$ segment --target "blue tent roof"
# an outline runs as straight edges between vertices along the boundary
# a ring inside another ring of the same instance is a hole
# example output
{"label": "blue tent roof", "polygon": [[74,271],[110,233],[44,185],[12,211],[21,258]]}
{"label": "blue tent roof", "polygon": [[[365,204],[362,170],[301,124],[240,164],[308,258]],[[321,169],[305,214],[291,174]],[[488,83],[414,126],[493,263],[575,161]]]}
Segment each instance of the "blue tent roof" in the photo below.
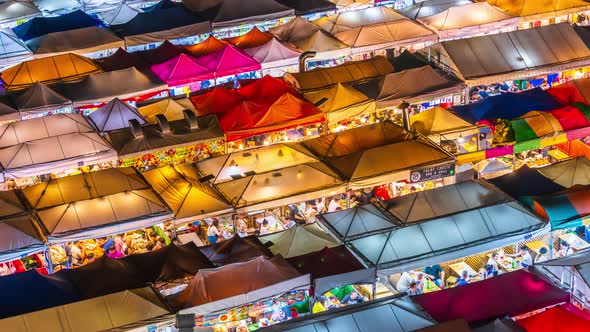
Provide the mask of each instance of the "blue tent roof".
{"label": "blue tent roof", "polygon": [[548,93],[539,88],[525,91],[518,93],[507,93],[496,96],[490,97],[478,102],[466,105],[458,106],[452,108],[458,115],[467,121],[474,123],[481,120],[504,119],[513,119],[523,115],[530,111],[546,111],[556,109],[565,106]]}
{"label": "blue tent roof", "polygon": [[34,270],[6,276],[0,278],[0,293],[5,304],[0,307],[0,319],[54,307],[82,300],[73,287],[71,283],[65,281],[53,275],[41,275]]}
{"label": "blue tent roof", "polygon": [[36,17],[12,29],[18,37],[24,41],[26,41],[51,33],[59,32],[95,26],[103,26],[103,23],[99,20],[88,15],[79,9],[75,11],[61,16],[53,17]]}
{"label": "blue tent roof", "polygon": [[488,180],[490,182],[506,193],[515,198],[523,196],[535,196],[548,194],[557,192],[565,189],[564,187],[552,181],[538,172],[537,170],[531,169],[525,165],[516,171],[505,175]]}

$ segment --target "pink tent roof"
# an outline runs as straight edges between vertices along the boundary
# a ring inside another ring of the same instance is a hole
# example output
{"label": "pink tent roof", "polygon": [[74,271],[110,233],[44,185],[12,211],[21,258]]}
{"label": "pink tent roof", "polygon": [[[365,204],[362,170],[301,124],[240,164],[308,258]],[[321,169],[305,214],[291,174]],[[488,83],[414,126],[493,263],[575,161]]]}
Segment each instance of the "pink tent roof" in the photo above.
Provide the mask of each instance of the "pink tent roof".
{"label": "pink tent roof", "polygon": [[255,71],[261,69],[261,64],[248,54],[232,45],[228,45],[223,48],[213,53],[198,58],[198,63],[202,66],[210,70],[215,73],[216,77],[220,77],[239,74],[240,73]]}
{"label": "pink tent roof", "polygon": [[170,86],[175,86],[197,81],[207,80],[214,77],[213,72],[209,69],[203,66],[198,63],[198,58],[196,58],[186,54],[181,54],[161,64],[152,65],[151,69],[156,75]]}
{"label": "pink tent roof", "polygon": [[462,318],[471,323],[501,317],[506,315],[515,316],[556,304],[569,301],[570,297],[569,293],[561,289],[557,286],[544,279],[539,275],[523,270],[519,270],[482,281],[463,286],[456,287],[412,297],[413,301],[423,307],[436,321],[441,322]]}

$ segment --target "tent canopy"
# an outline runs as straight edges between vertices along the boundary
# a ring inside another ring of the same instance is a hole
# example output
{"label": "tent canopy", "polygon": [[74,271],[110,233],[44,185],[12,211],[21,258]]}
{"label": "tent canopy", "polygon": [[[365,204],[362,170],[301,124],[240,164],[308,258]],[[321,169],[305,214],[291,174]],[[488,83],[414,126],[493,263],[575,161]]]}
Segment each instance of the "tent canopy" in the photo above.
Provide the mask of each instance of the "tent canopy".
{"label": "tent canopy", "polygon": [[190,97],[190,100],[199,115],[204,115],[217,113],[222,114],[232,109],[239,104],[242,99],[235,89],[226,89],[225,87],[217,86],[212,89],[208,92],[198,95]]}
{"label": "tent canopy", "polygon": [[88,330],[89,325],[94,330],[108,330],[116,328],[122,328],[128,325],[132,327],[138,324],[148,325],[170,314],[169,310],[153,288],[146,287],[138,289],[127,290],[86,300],[5,319],[0,321],[0,329],[8,331],[26,331],[45,330],[49,326],[61,331],[73,331]]}
{"label": "tent canopy", "polygon": [[210,7],[199,13],[211,20],[213,28],[217,29],[231,27],[246,24],[253,24],[266,21],[274,20],[286,17],[293,16],[295,13],[294,9],[285,6],[274,0],[251,0],[246,3],[240,0],[225,0],[221,1],[215,0],[200,1],[196,0],[189,0],[187,5],[190,9],[192,7],[191,3],[202,2],[199,4],[194,4],[197,6]]}
{"label": "tent canopy", "polygon": [[528,29],[465,39],[448,40],[434,45],[423,52],[428,52],[434,59],[453,70],[457,76],[471,85],[486,84],[532,76],[542,73],[560,71],[587,66],[590,62],[590,51],[583,41],[568,23],[561,23],[532,29]]}
{"label": "tent canopy", "polygon": [[169,98],[165,98],[147,105],[139,107],[138,111],[149,123],[156,124],[156,115],[161,114],[165,116],[168,121],[174,121],[183,119],[184,115],[183,111],[187,109],[193,111],[195,110],[192,104],[188,100],[184,103],[180,103],[176,100]]}
{"label": "tent canopy", "polygon": [[218,141],[223,140],[223,133],[215,116],[203,116],[197,118],[198,128],[192,127],[186,118],[168,122],[170,126],[170,132],[166,132],[157,124],[143,125],[139,133],[134,134],[130,129],[123,129],[109,132],[106,139],[117,152],[121,159],[137,156],[142,156],[147,154],[189,145],[214,141],[213,147],[217,148]]}
{"label": "tent canopy", "polygon": [[72,30],[49,33],[27,41],[26,44],[38,58],[71,52],[78,54],[85,54],[125,47],[124,41],[106,28],[93,26]]}
{"label": "tent canopy", "polygon": [[234,263],[246,262],[258,257],[272,258],[273,254],[256,236],[243,237],[235,236],[228,240],[208,246],[200,247],[200,249],[207,258],[217,266],[223,266]]}
{"label": "tent canopy", "polygon": [[417,306],[407,297],[401,297],[397,295],[358,305],[342,307],[317,314],[310,315],[285,322],[279,325],[271,326],[265,329],[269,332],[277,332],[281,331],[292,332],[311,332],[322,331],[326,332],[349,331],[354,327],[362,327],[362,331],[375,331],[408,332],[436,324],[422,309]]}
{"label": "tent canopy", "polygon": [[394,58],[391,62],[394,68],[394,72],[398,72],[403,71],[409,69],[419,68],[427,65],[431,65],[428,60],[423,54],[415,52],[413,53],[408,50],[404,50],[400,55]]}
{"label": "tent canopy", "polygon": [[[217,188],[232,205],[244,212],[282,205],[324,196],[334,195],[344,190],[344,184],[333,171],[322,163],[308,163],[284,168],[268,172],[245,176],[234,180],[216,184]],[[293,183],[291,179],[299,179]]]}
{"label": "tent canopy", "polygon": [[177,220],[187,218],[195,218],[198,216],[200,220],[206,215],[217,214],[230,211],[231,205],[227,202],[212,188],[206,183],[202,183],[196,169],[191,164],[182,164],[184,165],[167,166],[159,168],[143,173],[143,175],[156,191],[172,209]]}
{"label": "tent canopy", "polygon": [[109,235],[151,226],[169,219],[173,216],[171,211],[146,181],[132,168],[115,168],[105,170],[56,179],[27,188],[22,191],[29,204],[34,208],[39,219],[51,242],[66,242]]}
{"label": "tent canopy", "polygon": [[169,5],[165,7],[157,8],[139,13],[134,17],[125,23],[117,25],[111,25],[112,30],[124,38],[127,47],[153,43],[199,35],[211,32],[211,26],[208,20],[196,14],[191,13],[181,4],[168,1]]}
{"label": "tent canopy", "polygon": [[573,104],[577,102],[588,104],[590,104],[590,78],[583,78],[569,81],[558,85],[546,90],[547,92],[559,100],[564,104],[568,105]]}
{"label": "tent canopy", "polygon": [[572,255],[566,256],[539,263],[535,268],[554,281],[559,283],[564,287],[571,287],[571,292],[575,297],[584,301],[590,293],[590,256],[588,251],[583,251]]}
{"label": "tent canopy", "polygon": [[57,14],[77,9],[81,8],[80,2],[73,0],[33,0],[33,4],[34,3],[38,9],[46,13],[53,14]]}
{"label": "tent canopy", "polygon": [[281,78],[276,78],[269,75],[266,75],[260,79],[255,80],[251,83],[236,90],[239,95],[246,100],[255,102],[261,104],[272,104],[285,94],[288,93],[299,97],[299,93],[294,88]]}
{"label": "tent canopy", "polygon": [[507,13],[485,2],[471,3],[450,7],[439,13],[426,17],[419,18],[418,21],[437,30],[440,38],[460,38],[484,33],[497,32],[504,29],[514,29],[518,24],[518,18]]}
{"label": "tent canopy", "polygon": [[571,304],[565,304],[567,305],[553,307],[535,315],[516,321],[519,325],[529,331],[550,330],[559,332],[568,330],[575,331],[584,331],[590,329],[590,316],[573,305]]}
{"label": "tent canopy", "polygon": [[60,87],[63,95],[71,99],[76,107],[107,102],[115,98],[124,100],[130,98],[163,91],[168,89],[167,85],[156,78],[153,78],[141,72],[135,67],[90,75],[81,81],[73,83],[65,84]]}
{"label": "tent canopy", "polygon": [[409,18],[414,20],[439,14],[453,7],[474,3],[472,0],[431,0],[429,1],[423,1],[404,8],[397,10],[402,14]]}
{"label": "tent canopy", "polygon": [[97,110],[92,112],[89,117],[97,130],[102,133],[129,127],[129,121],[133,119],[138,121],[142,125],[146,123],[146,121],[143,117],[137,110],[137,109],[127,103],[123,102],[119,99],[115,98]]}
{"label": "tent canopy", "polygon": [[36,17],[14,28],[13,30],[19,38],[26,42],[32,39],[52,33],[61,32],[78,29],[100,26],[102,22],[92,17],[80,10],[77,10],[70,13],[53,17]]}
{"label": "tent canopy", "polygon": [[409,175],[409,169],[446,162],[454,160],[446,152],[427,140],[403,129],[392,122],[386,121],[380,123],[325,135],[301,142],[303,146],[307,148],[333,169],[337,171],[343,178],[351,182],[350,186],[363,188],[369,186],[377,185],[397,179],[407,179]]}
{"label": "tent canopy", "polygon": [[269,42],[274,38],[270,33],[260,31],[257,27],[253,27],[250,31],[243,35],[236,37],[224,39],[224,41],[229,43],[241,49],[246,49],[260,46],[265,44]]}
{"label": "tent canopy", "polygon": [[193,82],[207,80],[213,77],[215,75],[209,69],[199,64],[199,59],[189,55],[183,53],[165,62],[151,66],[151,70],[163,81],[167,83],[171,87],[185,84]]}
{"label": "tent canopy", "polygon": [[212,78],[214,73],[215,77],[221,77],[259,70],[261,69],[260,63],[253,58],[248,54],[232,45],[226,45],[221,49],[208,55],[203,56],[198,58],[198,63],[202,66],[210,70],[212,75],[209,77]]}
{"label": "tent canopy", "polygon": [[295,15],[299,16],[312,14],[317,13],[335,11],[337,10],[336,4],[327,0],[278,0],[276,1],[286,6],[295,10]]}
{"label": "tent canopy", "polygon": [[14,178],[24,178],[32,176],[57,172],[86,165],[109,161],[116,159],[114,152],[102,139],[81,114],[56,114],[49,116],[11,123],[0,127],[0,162],[6,176]]}
{"label": "tent canopy", "polygon": [[557,163],[543,168],[538,168],[539,173],[558,185],[566,188],[570,188],[579,185],[590,185],[590,161],[584,156]]}
{"label": "tent canopy", "polygon": [[220,124],[226,135],[228,141],[234,141],[268,133],[324,122],[325,118],[323,113],[310,103],[289,93],[285,93],[271,105],[262,105],[255,102],[257,101],[243,101],[235,107],[224,114],[220,119]]}
{"label": "tent canopy", "polygon": [[[171,306],[175,308],[187,308],[204,304],[248,293],[262,288],[281,283],[300,276],[299,272],[292,267],[282,257],[276,256],[269,259],[262,257],[258,257],[246,262],[232,264],[213,269],[201,269],[195,276],[186,289],[181,292],[168,297],[167,299]],[[282,293],[279,288],[276,293]]]}
{"label": "tent canopy", "polygon": [[123,49],[124,48],[120,48],[110,56],[102,58],[95,60],[103,70],[107,72],[119,70],[134,67],[141,70],[150,67],[137,53],[130,53]]}
{"label": "tent canopy", "polygon": [[[569,302],[570,294],[536,274],[523,270],[503,274],[493,278],[462,286],[412,297],[412,300],[426,310],[436,321],[441,322],[462,318],[471,323],[497,318],[506,315],[515,316],[563,302]],[[472,306],[466,306],[465,303],[479,303],[478,309],[474,311]],[[480,300],[486,297],[486,301]]]}
{"label": "tent canopy", "polygon": [[167,40],[166,40],[156,48],[133,52],[138,55],[146,62],[151,65],[158,64],[165,62],[181,54],[183,49],[171,43]]}
{"label": "tent canopy", "polygon": [[489,97],[483,100],[471,104],[456,106],[452,107],[452,110],[468,122],[475,123],[482,120],[505,119],[514,119],[534,110],[539,111],[546,111],[560,108],[564,106],[561,102],[546,92],[538,88],[517,93],[506,93],[496,96]]}
{"label": "tent canopy", "polygon": [[119,25],[124,24],[128,22],[140,13],[140,11],[136,9],[131,7],[125,3],[120,3],[118,6],[110,10],[102,12],[98,14],[104,23],[110,26],[113,25]]}
{"label": "tent canopy", "polygon": [[286,73],[284,78],[294,86],[300,90],[304,91],[318,89],[322,89],[339,83],[344,84],[359,84],[364,82],[387,74],[393,72],[393,66],[385,57],[377,56],[367,60],[348,62],[334,67],[326,68],[316,68],[309,71],[298,73]]}
{"label": "tent canopy", "polygon": [[287,259],[290,264],[303,274],[310,274],[313,279],[328,277],[336,275],[343,274],[364,269],[364,265],[344,246],[337,246],[332,248],[326,247],[318,251],[317,251],[302,255],[295,256]]}
{"label": "tent canopy", "polygon": [[409,69],[404,71],[388,74],[378,80],[355,86],[359,90],[377,102],[377,107],[394,107],[398,105],[403,101],[410,103],[418,103],[432,100],[454,94],[461,94],[465,87],[462,83],[444,76],[441,72],[437,71],[430,66],[424,66],[419,68]]}
{"label": "tent canopy", "polygon": [[1,77],[7,90],[15,90],[24,89],[37,82],[49,84],[61,81],[69,81],[78,80],[92,74],[103,72],[91,59],[71,53],[44,58],[26,61],[20,64],[5,70],[1,73]]}
{"label": "tent canopy", "polygon": [[321,111],[325,113],[328,122],[333,125],[341,121],[352,119],[356,117],[375,112],[376,106],[375,102],[361,92],[352,87],[343,85],[339,83],[338,84],[323,90],[312,91],[304,93],[304,97],[314,105],[324,100],[322,104],[317,106]]}
{"label": "tent canopy", "polygon": [[267,68],[291,66],[298,64],[298,59],[301,54],[300,51],[285,43],[283,43],[272,37],[270,41],[260,46],[247,49],[245,51],[253,57],[256,61],[260,62],[263,69]]}
{"label": "tent canopy", "polygon": [[415,114],[410,117],[410,123],[412,130],[414,130],[425,136],[434,135],[439,135],[443,136],[446,134],[469,130],[476,128],[468,122],[462,119],[451,111],[439,106],[436,106],[425,111]]}
{"label": "tent canopy", "polygon": [[342,12],[321,18],[312,22],[344,43],[354,48],[369,47],[373,50],[377,47],[388,48],[402,46],[407,46],[428,41],[433,41],[437,38],[436,34],[418,23],[409,19],[389,8],[384,6],[379,6],[352,11]]}
{"label": "tent canopy", "polygon": [[554,193],[566,189],[564,187],[551,180],[538,171],[542,169],[532,169],[525,165],[514,172],[487,180],[508,194],[515,198],[522,196],[534,196]]}
{"label": "tent canopy", "polygon": [[9,0],[1,3],[0,6],[0,23],[8,23],[25,19],[41,15],[41,11],[31,2],[14,1]]}
{"label": "tent canopy", "polygon": [[565,229],[580,226],[582,225],[582,220],[586,218],[590,213],[590,186],[578,186],[566,191],[553,194],[523,198],[524,201],[529,204],[530,208],[534,210],[536,214],[543,217],[548,220],[551,224],[552,229]]}
{"label": "tent canopy", "polygon": [[22,114],[28,114],[43,113],[73,105],[71,101],[53,90],[45,84],[38,82],[36,82],[20,94],[16,95],[13,99],[15,105]]}
{"label": "tent canopy", "polygon": [[9,65],[18,63],[31,56],[31,52],[28,48],[11,30],[7,29],[0,29],[0,68]]}
{"label": "tent canopy", "polygon": [[490,4],[495,6],[515,16],[519,16],[524,20],[537,20],[553,18],[564,15],[577,13],[588,10],[588,3],[582,0],[551,0],[540,2],[533,0],[478,0],[481,1],[486,1]]}
{"label": "tent canopy", "polygon": [[251,172],[258,173],[262,173],[307,163],[317,162],[319,160],[312,153],[296,144],[280,143],[259,147],[243,152],[235,152],[223,155],[218,157],[206,159],[195,164],[201,174],[214,176],[213,183],[218,183],[232,180],[235,176]]}
{"label": "tent canopy", "polygon": [[193,56],[197,57],[213,53],[221,49],[228,44],[226,40],[220,40],[216,38],[212,35],[208,35],[210,36],[202,42],[197,44],[186,46],[183,48],[187,51]]}
{"label": "tent canopy", "polygon": [[298,225],[283,231],[277,233],[261,236],[260,239],[263,243],[271,244],[269,248],[275,255],[280,255],[285,258],[290,258],[315,252],[327,247],[330,248],[340,245],[339,241],[328,234],[315,224],[312,224],[304,226]]}
{"label": "tent canopy", "polygon": [[36,224],[33,220],[33,216],[28,212],[21,202],[15,191],[1,191],[0,196],[0,262],[12,260],[30,253],[41,251],[44,245],[43,238]]}

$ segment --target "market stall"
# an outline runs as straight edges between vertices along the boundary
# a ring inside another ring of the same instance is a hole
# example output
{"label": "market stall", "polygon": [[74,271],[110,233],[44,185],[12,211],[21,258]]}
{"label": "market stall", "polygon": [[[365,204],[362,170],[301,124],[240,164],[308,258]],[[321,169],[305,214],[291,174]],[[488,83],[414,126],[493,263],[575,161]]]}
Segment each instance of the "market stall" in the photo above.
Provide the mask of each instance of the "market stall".
{"label": "market stall", "polygon": [[129,127],[129,121],[134,120],[138,122],[141,126],[146,123],[146,121],[136,108],[122,101],[118,98],[115,98],[90,114],[89,118],[94,126],[99,132],[104,133]]}
{"label": "market stall", "polygon": [[255,27],[249,31],[245,34],[241,35],[237,37],[226,38],[222,40],[237,47],[241,49],[245,49],[258,47],[268,43],[273,39],[272,35],[266,32],[262,32],[261,30]]}
{"label": "market stall", "polygon": [[337,8],[336,4],[327,0],[278,0],[278,2],[295,10],[295,15],[299,16],[308,17],[319,17],[335,12]]}
{"label": "market stall", "polygon": [[[522,167],[508,174],[488,180],[486,180],[508,194],[515,198],[522,196],[535,196],[553,193],[567,189],[545,176],[539,171],[544,169],[542,168],[530,168],[526,165],[523,165]],[[548,168],[552,167],[552,165],[545,167]]]}
{"label": "market stall", "polygon": [[340,242],[327,233],[316,224],[304,225],[298,225],[277,233],[261,236],[259,238],[262,242],[269,245],[269,249],[276,255],[279,255],[285,258],[290,258],[315,252],[327,247],[330,248],[338,246]]}
{"label": "market stall", "polygon": [[163,121],[159,124],[150,124],[122,129],[109,132],[105,138],[116,151],[119,159],[119,166],[132,166],[142,171],[146,170],[152,167],[170,164],[180,164],[196,162],[214,155],[224,153],[225,149],[225,139],[215,116],[209,116],[195,117],[191,111],[184,111],[184,119],[172,121]]}
{"label": "market stall", "polygon": [[32,53],[24,43],[10,30],[0,30],[0,69],[7,68],[20,63],[31,58],[32,57]]}
{"label": "market stall", "polygon": [[204,34],[211,32],[211,25],[208,20],[187,10],[182,4],[169,1],[170,0],[163,0],[160,2],[166,2],[167,6],[162,6],[146,11],[139,13],[134,17],[125,23],[109,26],[112,30],[124,39],[126,46],[129,51],[132,47],[136,50],[147,49],[149,45],[156,45],[166,40],[176,40],[185,38],[189,38],[193,43],[199,40],[198,36]]}
{"label": "market stall", "polygon": [[19,113],[19,119],[26,119],[41,116],[49,115],[57,113],[69,113],[73,112],[72,101],[58,93],[43,83],[36,82],[21,93],[12,95],[12,99]]}
{"label": "market stall", "polygon": [[519,29],[525,29],[533,27],[537,27],[543,25],[576,21],[572,19],[576,14],[586,12],[590,10],[590,6],[584,1],[577,0],[559,1],[549,1],[540,3],[533,0],[515,0],[511,1],[491,0],[479,0],[486,1],[490,4],[496,6],[512,15],[519,17]]}
{"label": "market stall", "polygon": [[151,226],[172,219],[172,212],[152,188],[134,168],[113,168],[105,170],[56,179],[23,189],[22,193],[34,210],[44,231],[47,235],[48,242],[54,244],[100,237]]}
{"label": "market stall", "polygon": [[42,37],[48,34],[55,33],[100,26],[102,22],[80,10],[76,10],[67,14],[50,17],[42,16],[36,17],[12,29],[19,38],[27,43],[37,38]]}
{"label": "market stall", "polygon": [[398,12],[404,15],[409,18],[414,20],[439,14],[449,9],[454,7],[473,3],[473,0],[432,0],[428,1],[421,1],[411,5],[403,8],[397,9]]}
{"label": "market stall", "polygon": [[4,1],[0,6],[0,13],[2,13],[0,16],[0,27],[4,28],[8,28],[16,26],[20,22],[26,21],[34,17],[42,15],[41,11],[32,3],[16,1]]}
{"label": "market stall", "polygon": [[[590,65],[590,51],[582,40],[569,24],[563,23],[548,26],[493,35],[454,40],[443,41],[420,51],[426,55],[440,66],[450,69],[469,86],[495,83],[583,67]],[[532,54],[531,58],[527,56],[520,60],[507,56],[510,54]],[[545,51],[550,48],[556,51],[550,54]]]}
{"label": "market stall", "polygon": [[378,56],[367,60],[347,62],[338,66],[327,68],[317,68],[309,71],[298,73],[289,73],[285,74],[284,79],[300,91],[309,91],[319,89],[324,89],[337,84],[358,84],[363,83],[387,74],[393,72],[393,65],[384,57]]}
{"label": "market stall", "polygon": [[241,101],[241,97],[235,89],[228,89],[221,86],[213,88],[207,92],[190,97],[189,99],[196,109],[196,110],[199,115],[204,115],[217,113],[221,115],[236,106]]}
{"label": "market stall", "polygon": [[167,84],[169,88],[174,89],[179,86],[185,85],[189,85],[189,89],[195,91],[201,88],[197,85],[191,89],[190,85],[196,84],[202,81],[206,81],[213,77],[214,74],[207,68],[200,64],[199,63],[199,59],[187,54],[181,53],[181,54],[165,62],[151,66],[151,71],[163,81]]}
{"label": "market stall", "polygon": [[429,66],[422,67],[389,74],[375,80],[359,85],[355,85],[355,88],[366,95],[370,98],[376,100],[376,108],[392,108],[397,106],[404,101],[411,104],[430,102],[441,98],[450,97],[460,103],[465,90],[465,85],[461,82]]}
{"label": "market stall", "polygon": [[101,58],[113,54],[117,48],[125,47],[124,41],[106,28],[96,26],[72,30],[49,33],[44,35],[27,41],[26,43],[35,58],[40,58],[53,56],[61,54],[70,53],[84,55],[91,58]]}
{"label": "market stall", "polygon": [[210,54],[220,50],[227,45],[226,40],[221,40],[216,38],[212,35],[209,35],[205,40],[200,43],[192,45],[184,46],[184,49],[194,57],[198,57]]}
{"label": "market stall", "polygon": [[232,206],[221,197],[208,183],[200,181],[201,177],[194,166],[189,164],[184,164],[180,165],[169,165],[144,172],[143,175],[156,191],[172,209],[174,212],[175,223],[179,223],[200,220],[213,216],[230,213],[232,212]]}
{"label": "market stall", "polygon": [[119,3],[117,6],[109,10],[101,11],[98,15],[99,17],[107,26],[124,24],[128,22],[140,13],[141,11],[132,7],[125,3]]}
{"label": "market stall", "polygon": [[74,107],[80,110],[92,110],[115,98],[130,102],[135,102],[159,96],[167,96],[168,93],[166,84],[157,79],[147,75],[141,72],[134,67],[108,72],[93,74],[78,82],[66,84],[60,86],[60,92],[65,96],[73,101]]}
{"label": "market stall", "polygon": [[590,191],[588,186],[578,186],[567,190],[553,194],[549,194],[540,196],[526,197],[521,198],[535,213],[549,221],[553,230],[573,228],[584,225],[584,220],[590,213],[588,210],[588,203],[590,199]]}
{"label": "market stall", "polygon": [[[496,277],[476,283],[412,297],[412,301],[424,308],[429,315],[439,322],[445,322],[450,320],[462,318],[471,323],[502,317],[506,315],[515,316],[557,304],[569,301],[570,294],[537,274],[522,270]],[[478,303],[477,310],[472,306],[466,306],[465,303]],[[486,301],[480,300],[486,297]]]}
{"label": "market stall", "polygon": [[[156,291],[149,286],[143,288],[128,290],[51,308],[38,312],[30,313],[0,320],[0,328],[7,331],[16,331],[25,326],[30,330],[45,329],[49,326],[64,331],[73,330],[97,331],[106,329],[144,327],[169,318],[171,314],[166,305],[158,296]],[[93,308],[90,312],[87,308]]]}
{"label": "market stall", "polygon": [[590,78],[581,78],[577,79],[574,79],[561,84],[550,87],[552,88],[545,90],[550,94],[559,100],[566,105],[570,105],[578,102],[588,104],[590,103]]}
{"label": "market stall", "polygon": [[538,172],[546,178],[560,186],[567,188],[571,188],[578,185],[590,185],[590,161],[584,156],[553,164],[543,168],[539,168]]}
{"label": "market stall", "polygon": [[227,240],[217,244],[200,247],[200,249],[209,260],[217,266],[223,266],[235,263],[247,262],[258,257],[262,257],[269,258],[273,257],[273,253],[255,236],[242,237],[238,236],[234,236]]}
{"label": "market stall", "polygon": [[0,74],[6,90],[20,90],[25,89],[37,82],[49,84],[66,81],[76,81],[95,73],[103,72],[92,60],[76,54],[69,53],[52,57],[26,61],[5,70]]}
{"label": "market stall", "polygon": [[343,12],[321,18],[312,22],[350,47],[353,54],[359,54],[392,48],[402,47],[411,48],[422,48],[420,46],[437,40],[437,35],[427,28],[416,22],[409,19],[389,8],[382,6]]}
{"label": "market stall", "polygon": [[564,305],[554,307],[544,311],[517,321],[517,323],[528,331],[532,331],[546,329],[550,329],[554,331],[563,331],[567,330],[576,331],[582,331],[590,329],[590,316],[584,311],[569,303]]}
{"label": "market stall", "polygon": [[569,290],[573,297],[573,303],[577,303],[587,307],[590,296],[590,277],[587,272],[590,265],[590,257],[587,251],[565,257],[561,257],[537,264],[535,269],[563,288]]}
{"label": "market stall", "polygon": [[246,49],[246,53],[250,54],[253,58],[261,64],[262,75],[269,75],[277,77],[281,77],[286,72],[291,72],[298,71],[298,62],[301,52],[293,47],[274,38],[271,38],[270,41],[260,46]]}
{"label": "market stall", "polygon": [[165,40],[156,47],[143,50],[139,51],[134,51],[133,54],[137,54],[141,58],[150,65],[160,64],[169,60],[181,54],[182,52],[182,48],[173,44],[169,41]]}
{"label": "market stall", "polygon": [[1,126],[0,147],[0,163],[2,164],[4,180],[10,179],[9,189],[15,186],[31,185],[52,174],[56,176],[63,176],[70,172],[74,172],[81,167],[98,165],[116,160],[115,151],[103,140],[82,115],[78,114],[56,114],[49,116],[11,123]]}
{"label": "market stall", "polygon": [[144,61],[137,53],[128,53],[124,48],[120,48],[109,56],[94,60],[105,72],[114,71],[128,68],[135,67],[140,70],[145,70],[143,69],[149,68],[149,64]]}
{"label": "market stall", "polygon": [[418,18],[418,21],[437,31],[440,39],[450,39],[472,37],[477,35],[497,33],[516,30],[519,19],[500,9],[485,2],[471,3],[454,6],[436,14]]}
{"label": "market stall", "polygon": [[45,13],[52,15],[58,15],[65,12],[66,13],[73,10],[82,8],[80,2],[73,0],[34,0],[33,2],[38,9]]}
{"label": "market stall", "polygon": [[188,99],[179,99],[165,98],[145,105],[138,105],[138,111],[148,122],[153,124],[156,123],[156,116],[160,114],[165,116],[168,121],[173,121],[183,119],[184,117],[183,111],[188,110],[196,112],[196,109]]}
{"label": "market stall", "polygon": [[326,89],[308,92],[304,93],[304,97],[319,108],[325,115],[328,123],[332,126],[336,126],[341,122],[351,121],[357,118],[375,113],[376,105],[375,101],[371,99],[361,92],[350,86],[343,85],[339,83]]}

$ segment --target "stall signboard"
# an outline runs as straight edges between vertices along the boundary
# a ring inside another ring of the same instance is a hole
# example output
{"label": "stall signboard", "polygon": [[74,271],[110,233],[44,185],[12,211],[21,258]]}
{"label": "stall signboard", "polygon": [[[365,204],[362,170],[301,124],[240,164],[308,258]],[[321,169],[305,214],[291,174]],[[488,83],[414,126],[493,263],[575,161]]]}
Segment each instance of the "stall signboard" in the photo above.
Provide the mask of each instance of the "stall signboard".
{"label": "stall signboard", "polygon": [[410,171],[410,179],[411,183],[417,183],[427,181],[434,180],[451,176],[455,175],[455,163],[450,163],[446,164],[440,165],[419,169]]}
{"label": "stall signboard", "polygon": [[261,302],[248,304],[225,311],[196,317],[196,327],[213,327],[214,331],[222,331],[243,332],[252,331],[298,317],[302,315],[310,312],[309,301],[309,289],[291,291],[279,296]]}
{"label": "stall signboard", "polygon": [[142,171],[149,167],[154,167],[172,164],[180,164],[196,162],[210,157],[215,154],[225,154],[225,143],[223,139],[218,139],[202,143],[160,151],[139,156],[127,158],[119,160],[119,167],[134,167],[139,170]]}

